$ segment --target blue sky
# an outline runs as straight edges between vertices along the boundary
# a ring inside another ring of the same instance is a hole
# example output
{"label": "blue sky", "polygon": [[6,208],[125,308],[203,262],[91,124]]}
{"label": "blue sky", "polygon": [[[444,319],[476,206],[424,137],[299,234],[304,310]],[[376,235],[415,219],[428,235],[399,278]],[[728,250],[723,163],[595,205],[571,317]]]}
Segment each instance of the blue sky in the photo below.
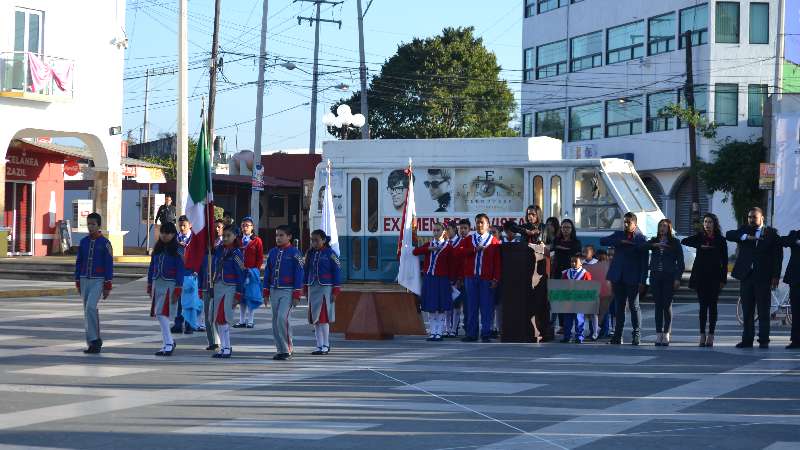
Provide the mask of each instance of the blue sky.
{"label": "blue sky", "polygon": [[[396,52],[398,45],[418,37],[434,36],[447,26],[474,26],[488,49],[496,54],[503,71],[501,76],[508,80],[518,102],[521,63],[522,0],[374,0],[365,18],[366,62],[371,75],[377,73],[382,63]],[[307,21],[298,26],[297,15],[313,16],[314,4],[277,0],[270,0],[267,51],[268,65],[290,60],[298,66],[291,71],[281,67],[268,68],[266,75],[268,82],[264,102],[264,121],[262,150],[308,148],[310,107],[304,104],[310,102],[314,31]],[[167,74],[150,77],[149,138],[155,138],[160,132],[174,132],[176,128],[176,101],[177,79],[171,72],[177,64],[177,0],[128,0],[126,17],[129,46],[126,53],[125,109],[123,119],[123,133],[132,130],[137,139],[143,122],[144,74],[148,68]],[[223,0],[220,39],[221,50],[231,52],[224,55],[224,78],[219,77],[215,123],[218,135],[225,135],[228,153],[253,148],[256,89],[254,85],[239,86],[257,79],[257,55],[259,47],[262,0]],[[340,6],[323,6],[321,18],[343,20],[341,31],[336,24],[323,23],[321,29],[319,98],[318,109],[320,118],[334,102],[359,89],[356,0],[345,0]],[[189,67],[199,67],[189,72],[190,107],[190,135],[199,132],[200,97],[208,94],[208,60],[210,55],[214,0],[189,0]],[[318,119],[317,146],[324,140],[331,139]],[[340,83],[350,85],[350,92],[343,93],[331,88]],[[364,8],[370,0],[362,0]]]}

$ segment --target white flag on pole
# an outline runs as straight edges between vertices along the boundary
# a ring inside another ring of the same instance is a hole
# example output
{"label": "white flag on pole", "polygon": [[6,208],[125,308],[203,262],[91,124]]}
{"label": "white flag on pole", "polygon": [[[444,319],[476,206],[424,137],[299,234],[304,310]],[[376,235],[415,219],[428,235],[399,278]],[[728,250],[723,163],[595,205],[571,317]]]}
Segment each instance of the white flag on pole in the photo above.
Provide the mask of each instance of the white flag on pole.
{"label": "white flag on pole", "polygon": [[421,287],[422,287],[419,258],[412,253],[414,248],[413,237],[413,225],[416,218],[414,193],[413,176],[411,166],[411,162],[409,160],[408,178],[408,190],[403,215],[403,222],[400,236],[399,251],[399,265],[398,280],[399,284],[417,295],[421,295]]}
{"label": "white flag on pole", "polygon": [[331,177],[331,170],[330,161],[328,161],[327,176],[327,183],[325,189],[325,196],[322,214],[322,229],[329,238],[329,244],[336,255],[340,257],[340,253],[337,228],[334,208],[333,203],[333,199]]}

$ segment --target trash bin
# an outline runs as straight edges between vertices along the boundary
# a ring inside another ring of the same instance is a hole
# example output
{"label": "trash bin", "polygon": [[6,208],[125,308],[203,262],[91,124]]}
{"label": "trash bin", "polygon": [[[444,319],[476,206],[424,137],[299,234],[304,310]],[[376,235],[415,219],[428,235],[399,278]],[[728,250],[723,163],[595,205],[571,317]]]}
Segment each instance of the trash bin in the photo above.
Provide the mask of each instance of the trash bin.
{"label": "trash bin", "polygon": [[8,257],[8,248],[11,230],[11,228],[7,227],[0,227],[0,257]]}

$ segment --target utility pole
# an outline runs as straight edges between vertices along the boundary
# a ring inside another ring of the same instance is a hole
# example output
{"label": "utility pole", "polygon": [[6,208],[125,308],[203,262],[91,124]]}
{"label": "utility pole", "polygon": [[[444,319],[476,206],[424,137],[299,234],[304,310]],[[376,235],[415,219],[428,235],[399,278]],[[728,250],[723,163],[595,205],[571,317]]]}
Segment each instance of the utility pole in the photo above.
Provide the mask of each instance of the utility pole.
{"label": "utility pole", "polygon": [[188,7],[188,0],[179,0],[178,48],[178,108],[177,129],[176,206],[176,211],[179,216],[184,214],[188,195],[188,120],[187,116],[188,110],[188,25],[187,21]]}
{"label": "utility pole", "polygon": [[[362,134],[362,139],[369,139],[370,135],[369,130],[368,100],[367,85],[367,72],[365,60],[365,50],[363,26],[363,19],[366,12],[365,10],[362,14],[362,4],[361,0],[357,0],[358,25],[359,35],[359,44],[360,64],[359,68],[361,88],[360,99],[360,112],[365,118],[365,123],[361,130]],[[372,0],[367,4],[367,11],[371,4]]]}
{"label": "utility pole", "polygon": [[150,69],[146,69],[145,85],[144,106],[143,128],[142,133],[141,139],[141,143],[146,143],[148,138],[147,134],[148,112],[148,103],[149,85]]}
{"label": "utility pole", "polygon": [[315,4],[316,8],[316,13],[315,17],[304,17],[298,16],[298,25],[304,20],[308,20],[310,25],[316,24],[315,33],[314,58],[313,68],[312,85],[311,110],[310,133],[309,153],[314,155],[316,144],[317,104],[318,78],[319,35],[321,22],[338,23],[340,30],[343,22],[339,20],[320,19],[321,4],[337,5],[343,3],[342,1],[316,0],[294,0],[294,2],[311,2]]}
{"label": "utility pole", "polygon": [[212,153],[211,161],[213,166],[216,156],[214,150],[215,139],[214,132],[214,118],[215,106],[216,84],[218,65],[220,17],[221,4],[222,0],[215,0],[215,5],[214,26],[212,40],[211,62],[210,67],[209,96],[209,102],[207,115],[208,131],[208,142],[211,147]]}
{"label": "utility pole", "polygon": [[[256,233],[258,232],[260,221],[259,212],[261,191],[256,190],[256,182],[261,180],[256,180],[256,165],[261,163],[262,132],[263,110],[263,105],[265,86],[266,54],[267,31],[268,25],[268,0],[263,0],[260,47],[259,58],[259,67],[256,104],[256,118],[254,136],[255,136],[253,150],[254,154],[253,169],[253,180],[251,190],[251,198],[250,215],[253,219]],[[238,138],[238,125],[237,127],[237,140]]]}
{"label": "utility pole", "polygon": [[[689,121],[688,127],[689,137],[689,175],[691,199],[690,223],[691,221],[692,232],[696,232],[700,221],[700,205],[697,174],[695,171],[697,164],[697,150],[696,127],[693,121]],[[683,35],[685,46],[686,81],[684,91],[684,95],[688,110],[694,112],[695,105],[694,98],[693,73],[692,40],[692,31],[686,31]]]}

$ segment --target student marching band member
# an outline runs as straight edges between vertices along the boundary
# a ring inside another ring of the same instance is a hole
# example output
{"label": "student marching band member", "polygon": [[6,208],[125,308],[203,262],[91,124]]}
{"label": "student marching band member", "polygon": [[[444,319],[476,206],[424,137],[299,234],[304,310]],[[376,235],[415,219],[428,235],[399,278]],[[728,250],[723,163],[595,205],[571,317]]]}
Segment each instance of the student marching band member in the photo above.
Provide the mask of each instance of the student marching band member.
{"label": "student marching band member", "polygon": [[232,350],[230,338],[230,325],[233,319],[233,309],[241,300],[242,296],[244,273],[243,256],[241,250],[238,246],[235,227],[231,225],[226,225],[223,234],[223,243],[215,248],[212,263],[212,270],[214,283],[213,288],[213,302],[211,310],[213,315],[213,321],[220,339],[221,350],[214,354],[213,358],[231,358]]}
{"label": "student marching band member", "polygon": [[100,353],[103,342],[100,336],[100,325],[98,309],[99,298],[107,299],[112,288],[113,272],[113,251],[110,242],[102,234],[100,230],[102,219],[98,213],[90,213],[87,217],[87,228],[90,234],[81,240],[77,257],[74,277],[76,286],[83,300],[86,339],[88,346],[83,353],[92,354]]}
{"label": "student marching band member", "polygon": [[[583,343],[584,337],[584,324],[585,326],[584,314],[580,313],[572,313],[568,314],[564,314],[565,327],[564,336],[561,342],[569,342],[572,340],[573,326],[575,329],[575,333],[574,342],[579,344]],[[582,267],[582,256],[578,254],[570,256],[570,261],[571,267],[562,272],[562,279],[581,280],[592,280],[591,274]]]}
{"label": "student marching band member", "polygon": [[[700,347],[713,347],[714,337],[718,314],[718,304],[719,294],[727,282],[728,268],[729,261],[727,244],[720,228],[717,216],[711,213],[706,213],[703,218],[703,231],[682,240],[680,244],[697,249],[688,287],[696,291],[699,304]],[[706,334],[706,325],[708,321],[708,334]]]}
{"label": "student marching band member", "polygon": [[326,355],[330,352],[329,331],[330,323],[335,322],[335,309],[334,305],[335,297],[340,293],[341,273],[341,264],[339,258],[329,244],[329,239],[323,230],[318,229],[311,233],[311,246],[304,259],[304,283],[309,304],[309,323],[313,325],[315,330],[316,348],[311,355]]}
{"label": "student marching band member", "polygon": [[237,328],[254,328],[254,317],[255,311],[263,302],[261,286],[261,276],[260,271],[264,261],[263,243],[259,237],[255,235],[253,219],[248,216],[243,219],[241,223],[241,246],[244,257],[245,277],[243,295],[243,300],[239,307],[240,316],[239,321],[232,327]]}
{"label": "student marching band member", "polygon": [[480,334],[482,342],[490,342],[492,330],[494,303],[493,293],[498,283],[501,271],[500,254],[499,250],[500,242],[489,233],[489,217],[482,213],[475,216],[477,231],[464,240],[456,253],[456,257],[464,258],[464,273],[467,296],[465,316],[466,330],[466,337],[461,340],[467,342],[474,342],[478,340],[480,317]]}
{"label": "student marching band member", "polygon": [[159,356],[172,356],[176,344],[170,331],[170,321],[177,312],[177,304],[180,300],[184,275],[184,266],[183,259],[178,252],[177,231],[173,222],[166,222],[159,229],[159,239],[154,247],[148,271],[147,293],[151,298],[150,316],[158,320],[162,333],[163,347],[154,355]]}
{"label": "student marching band member", "polygon": [[276,228],[276,246],[271,249],[266,260],[263,297],[272,307],[272,328],[277,350],[274,360],[286,360],[291,358],[293,350],[290,317],[292,307],[298,303],[301,297],[303,280],[303,259],[299,250],[291,245],[292,233],[288,225],[281,225]]}
{"label": "student marching band member", "polygon": [[445,330],[445,317],[447,312],[452,310],[452,303],[451,266],[450,262],[453,250],[448,241],[445,227],[440,223],[435,223],[433,227],[433,239],[421,246],[414,248],[413,254],[418,256],[425,255],[423,267],[424,275],[422,286],[422,310],[430,314],[430,335],[427,341],[441,341]]}
{"label": "student marching band member", "polygon": [[650,274],[649,279],[655,303],[656,346],[669,346],[672,320],[672,304],[674,291],[680,287],[680,281],[685,268],[682,248],[679,241],[673,236],[672,223],[669,219],[661,219],[658,224],[658,235],[647,241],[643,248],[651,253],[649,266]]}
{"label": "student marching band member", "polygon": [[[185,250],[189,243],[192,237],[192,226],[190,221],[186,215],[181,215],[178,219],[177,235],[178,251],[181,257],[185,255]],[[194,330],[184,319],[182,313],[182,306],[181,302],[178,302],[177,313],[174,319],[174,324],[171,330],[172,333],[179,333],[192,334]]]}

